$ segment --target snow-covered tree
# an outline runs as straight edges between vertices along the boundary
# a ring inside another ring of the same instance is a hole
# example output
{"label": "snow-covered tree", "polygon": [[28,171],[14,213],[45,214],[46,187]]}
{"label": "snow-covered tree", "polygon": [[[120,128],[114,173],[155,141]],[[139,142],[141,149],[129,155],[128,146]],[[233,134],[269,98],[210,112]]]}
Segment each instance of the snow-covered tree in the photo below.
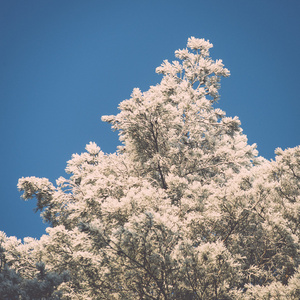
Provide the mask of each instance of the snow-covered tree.
{"label": "snow-covered tree", "polygon": [[64,299],[299,299],[300,291],[299,247],[300,199],[300,147],[284,150],[276,149],[276,160],[269,161],[257,156],[256,145],[249,145],[237,117],[231,118],[216,106],[219,98],[220,78],[230,76],[220,59],[215,61],[208,55],[212,44],[205,40],[192,37],[188,41],[187,48],[174,52],[178,60],[171,62],[165,61],[156,71],[163,76],[160,83],[143,92],[135,87],[129,99],[120,103],[120,113],[115,116],[104,116],[103,120],[112,124],[112,128],[118,131],[122,144],[114,154],[106,154],[94,143],[87,144],[85,153],[73,155],[66,168],[69,178],[59,177],[55,186],[44,178],[29,177],[20,179],[18,184],[24,199],[37,198],[37,209],[49,226],[47,233],[38,240],[28,238],[22,243],[13,237],[2,237],[2,246],[5,251],[5,263],[14,274],[32,280],[37,273],[36,264],[40,262],[50,273],[61,277],[67,271],[71,279],[52,284]]}
{"label": "snow-covered tree", "polygon": [[[0,241],[0,295],[2,300],[16,300],[20,299],[29,300],[57,300],[61,299],[61,292],[57,291],[57,287],[69,280],[67,271],[59,274],[46,270],[44,262],[36,262],[35,266],[27,265],[23,257],[18,256],[18,247],[12,247],[10,252],[6,252],[6,250],[1,244],[8,246],[12,243],[16,246],[23,247],[14,237],[8,238],[1,232]],[[9,266],[14,259],[18,265],[17,269],[15,264],[13,270]],[[6,257],[6,253],[10,256],[14,256],[13,260]],[[27,251],[21,251],[21,253],[25,253]]]}

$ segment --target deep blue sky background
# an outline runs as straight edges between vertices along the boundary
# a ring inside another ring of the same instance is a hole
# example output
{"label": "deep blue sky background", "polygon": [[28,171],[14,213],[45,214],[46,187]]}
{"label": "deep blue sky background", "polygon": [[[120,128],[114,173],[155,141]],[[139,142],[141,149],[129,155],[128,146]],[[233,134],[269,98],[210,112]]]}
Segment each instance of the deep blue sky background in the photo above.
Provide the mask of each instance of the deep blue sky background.
{"label": "deep blue sky background", "polygon": [[126,1],[28,0],[0,0],[0,131],[1,137],[0,160],[1,170],[0,229],[19,238],[26,236],[38,237],[44,233],[45,226],[39,215],[32,212],[36,201],[23,202],[16,187],[18,178],[28,176],[47,177],[53,182],[60,176],[64,176],[65,167],[72,154],[83,152],[86,144],[93,140],[107,153],[114,152],[119,144],[117,134],[112,132],[110,126],[100,121],[101,115],[118,113],[117,104],[129,97],[133,88],[138,87],[144,90],[160,81],[161,77],[155,74],[155,69],[165,59],[174,60],[174,51],[185,46],[188,37],[193,36],[208,39],[215,45],[211,53],[214,59],[222,59],[233,75],[222,81],[220,108],[226,111],[228,116],[239,116],[250,143],[257,142],[260,155],[269,159],[274,158],[274,148],[279,147],[293,147],[300,144],[300,99],[299,95],[300,75],[300,0],[261,0],[243,1],[239,0],[183,1],[130,0]]}

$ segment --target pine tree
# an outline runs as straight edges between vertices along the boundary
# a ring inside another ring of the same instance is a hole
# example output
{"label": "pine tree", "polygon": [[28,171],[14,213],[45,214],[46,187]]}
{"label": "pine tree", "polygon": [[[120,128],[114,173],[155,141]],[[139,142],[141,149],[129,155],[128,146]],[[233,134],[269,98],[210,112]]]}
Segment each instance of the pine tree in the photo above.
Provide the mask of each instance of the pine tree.
{"label": "pine tree", "polygon": [[34,278],[28,278],[29,272],[27,270],[25,277],[22,277],[20,273],[15,270],[10,268],[6,262],[5,250],[1,245],[0,250],[0,295],[1,299],[6,300],[57,300],[61,299],[61,293],[57,291],[57,287],[64,282],[68,281],[68,273],[64,272],[61,274],[57,274],[53,272],[48,272],[45,268],[45,264],[41,262],[36,263],[35,274]]}
{"label": "pine tree", "polygon": [[73,155],[66,168],[71,178],[59,178],[55,186],[44,178],[29,177],[20,179],[18,184],[24,199],[37,198],[37,210],[50,226],[40,240],[28,239],[21,243],[12,238],[3,239],[10,268],[21,271],[23,277],[33,273],[33,265],[42,260],[49,272],[60,274],[67,270],[70,275],[70,282],[62,281],[57,288],[64,299],[299,299],[300,277],[299,273],[300,173],[300,147],[285,150],[277,149],[276,161],[269,161],[257,156],[256,145],[249,145],[237,117],[231,118],[216,106],[219,99],[220,78],[230,76],[221,60],[212,60],[208,54],[212,44],[205,40],[192,37],[188,41],[187,48],[174,52],[178,60],[171,62],[165,61],[156,71],[163,76],[161,82],[144,92],[134,89],[129,99],[119,103],[120,113],[115,116],[103,116],[103,120],[112,124],[113,129],[118,131],[122,144],[114,154],[104,154],[95,143],[87,144],[85,153]]}

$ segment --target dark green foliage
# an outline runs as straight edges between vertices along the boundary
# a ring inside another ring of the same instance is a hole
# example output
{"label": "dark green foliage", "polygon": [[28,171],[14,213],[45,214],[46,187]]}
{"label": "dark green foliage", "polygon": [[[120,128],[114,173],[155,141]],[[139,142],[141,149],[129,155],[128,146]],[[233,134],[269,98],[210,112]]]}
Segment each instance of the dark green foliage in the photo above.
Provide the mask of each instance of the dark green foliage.
{"label": "dark green foliage", "polygon": [[32,279],[22,278],[20,274],[15,270],[8,267],[5,260],[5,249],[2,247],[0,247],[0,299],[5,300],[57,300],[61,299],[61,295],[55,290],[61,283],[70,280],[67,272],[60,274],[52,272],[48,272],[45,268],[44,263],[40,262],[36,264],[37,272],[38,270],[36,277]]}

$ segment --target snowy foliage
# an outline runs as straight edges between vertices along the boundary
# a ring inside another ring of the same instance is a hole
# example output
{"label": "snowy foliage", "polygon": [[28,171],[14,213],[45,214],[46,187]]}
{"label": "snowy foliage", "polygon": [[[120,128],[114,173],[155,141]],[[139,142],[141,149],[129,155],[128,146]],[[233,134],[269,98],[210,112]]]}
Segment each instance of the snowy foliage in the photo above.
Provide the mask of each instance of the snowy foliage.
{"label": "snowy foliage", "polygon": [[[62,299],[286,299],[300,299],[299,237],[300,211],[300,147],[284,150],[276,149],[276,160],[270,161],[258,156],[256,145],[249,145],[237,117],[231,118],[215,105],[219,98],[220,78],[229,76],[229,72],[220,60],[213,61],[208,54],[212,44],[205,40],[192,37],[188,40],[187,48],[174,52],[178,60],[169,63],[166,59],[156,71],[163,76],[160,83],[144,92],[135,87],[129,99],[119,103],[120,113],[115,116],[103,116],[102,120],[111,123],[113,129],[118,131],[122,145],[115,154],[106,154],[94,143],[87,144],[85,153],[73,155],[65,171],[70,174],[69,180],[60,176],[55,186],[44,178],[29,177],[20,179],[18,186],[25,200],[35,197],[42,217],[50,226],[40,240],[28,238],[22,242],[13,237],[0,236],[3,256],[0,276],[5,277],[11,289],[20,291],[21,283],[27,280],[38,290],[41,271],[48,269],[48,289],[43,297],[50,297],[53,293]],[[2,298],[6,290],[1,284],[0,291]],[[64,279],[67,270],[71,280]]]}
{"label": "snowy foliage", "polygon": [[[10,248],[11,252],[0,246],[0,295],[3,300],[25,299],[32,300],[38,299],[49,300],[56,300],[61,299],[61,292],[57,291],[57,287],[70,279],[66,271],[59,274],[47,271],[43,262],[36,262],[34,267],[32,264],[25,262],[24,257],[19,257],[15,254],[19,251],[14,248]],[[16,242],[20,248],[25,248],[14,238],[8,238],[1,232],[0,241],[0,245],[4,244],[8,246],[11,239],[16,246]],[[12,269],[8,266],[15,260],[17,264],[14,264],[14,269]],[[6,257],[6,253],[15,257]],[[19,263],[18,267],[15,266]],[[23,251],[19,252],[23,254]]]}

